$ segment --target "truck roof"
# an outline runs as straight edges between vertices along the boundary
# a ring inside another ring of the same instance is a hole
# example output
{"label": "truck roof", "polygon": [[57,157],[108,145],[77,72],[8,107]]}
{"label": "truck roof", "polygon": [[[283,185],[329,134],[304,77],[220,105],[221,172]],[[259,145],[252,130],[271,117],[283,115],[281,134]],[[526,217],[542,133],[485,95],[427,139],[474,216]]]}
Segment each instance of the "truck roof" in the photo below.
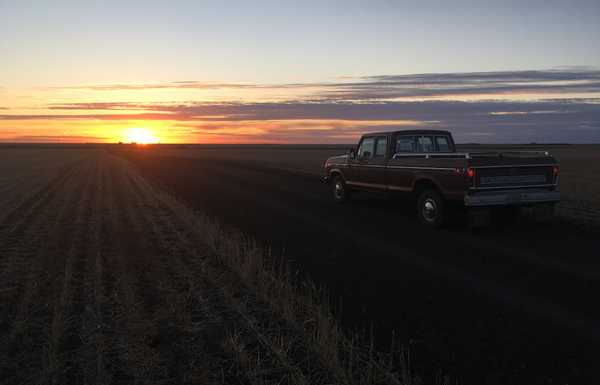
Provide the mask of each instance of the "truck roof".
{"label": "truck roof", "polygon": [[376,132],[364,134],[361,136],[376,136],[392,134],[415,135],[445,135],[452,136],[450,132],[445,130],[437,130],[422,129],[418,130],[401,130],[381,132]]}

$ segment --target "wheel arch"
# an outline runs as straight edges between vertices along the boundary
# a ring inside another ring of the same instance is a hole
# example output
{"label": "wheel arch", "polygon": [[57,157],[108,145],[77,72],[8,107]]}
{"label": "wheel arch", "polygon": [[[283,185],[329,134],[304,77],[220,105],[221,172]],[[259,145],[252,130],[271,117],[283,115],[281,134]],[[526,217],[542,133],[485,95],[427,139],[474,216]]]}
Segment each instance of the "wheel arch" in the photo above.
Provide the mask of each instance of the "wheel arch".
{"label": "wheel arch", "polygon": [[421,177],[414,180],[412,191],[417,197],[422,191],[428,189],[432,189],[439,193],[442,198],[445,198],[441,188],[439,186],[433,179],[426,177]]}
{"label": "wheel arch", "polygon": [[334,177],[338,176],[342,178],[344,181],[345,183],[346,179],[342,171],[343,170],[337,169],[339,168],[334,168],[329,171],[329,180],[331,181]]}

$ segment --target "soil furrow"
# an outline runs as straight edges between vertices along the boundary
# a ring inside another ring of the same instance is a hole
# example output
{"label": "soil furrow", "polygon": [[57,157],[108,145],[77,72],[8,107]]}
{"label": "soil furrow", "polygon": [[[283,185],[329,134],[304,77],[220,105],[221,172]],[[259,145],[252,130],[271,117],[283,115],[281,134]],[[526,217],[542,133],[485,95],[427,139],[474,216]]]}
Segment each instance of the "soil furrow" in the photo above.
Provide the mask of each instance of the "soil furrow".
{"label": "soil furrow", "polygon": [[0,243],[0,249],[10,248],[10,242],[16,240],[22,239],[23,233],[32,222],[35,221],[36,216],[42,213],[68,180],[72,178],[74,173],[78,170],[84,160],[79,160],[63,168],[59,171],[57,176],[18,206],[6,214],[3,220],[0,224],[0,239],[5,240],[5,242]]}
{"label": "soil furrow", "polygon": [[74,223],[75,228],[71,233],[70,244],[64,265],[64,277],[61,288],[57,288],[56,292],[61,294],[54,300],[55,304],[48,349],[48,354],[52,361],[52,379],[54,383],[81,383],[83,379],[83,370],[80,355],[82,348],[82,317],[85,300],[85,286],[89,273],[87,260],[96,247],[91,241],[97,225],[97,219],[93,215],[95,210],[94,203],[94,197],[97,193],[97,175],[99,158],[95,157],[90,163],[90,168],[86,170],[84,183],[85,187],[81,195],[81,199],[77,204],[77,211]]}
{"label": "soil furrow", "polygon": [[3,337],[6,353],[14,357],[13,367],[9,369],[9,374],[18,377],[25,376],[30,379],[42,378],[50,367],[51,360],[46,347],[52,315],[54,287],[60,284],[64,251],[70,241],[70,232],[73,228],[73,218],[76,208],[73,202],[78,200],[84,188],[79,179],[86,169],[86,164],[80,164],[72,176],[58,186],[49,194],[60,197],[44,207],[47,211],[55,213],[54,219],[40,222],[39,226],[51,227],[51,231],[37,245],[26,242],[21,245],[22,250],[31,250],[35,252],[28,255],[30,259],[30,267],[18,276],[27,278],[19,285],[19,290],[11,299],[8,305],[7,324],[11,326],[3,330]]}

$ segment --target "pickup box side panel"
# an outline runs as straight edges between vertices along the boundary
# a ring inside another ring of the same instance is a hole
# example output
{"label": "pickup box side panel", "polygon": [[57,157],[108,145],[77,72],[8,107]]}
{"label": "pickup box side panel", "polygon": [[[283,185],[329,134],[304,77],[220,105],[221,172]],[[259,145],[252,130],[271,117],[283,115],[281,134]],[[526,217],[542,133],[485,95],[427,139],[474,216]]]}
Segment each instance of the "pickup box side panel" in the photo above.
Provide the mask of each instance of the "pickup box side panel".
{"label": "pickup box side panel", "polygon": [[389,191],[396,191],[413,192],[418,181],[425,181],[435,186],[442,194],[447,199],[462,201],[466,186],[464,177],[460,171],[466,168],[466,159],[440,158],[427,158],[422,154],[416,154],[413,156],[403,156],[388,160],[387,175],[387,182]]}

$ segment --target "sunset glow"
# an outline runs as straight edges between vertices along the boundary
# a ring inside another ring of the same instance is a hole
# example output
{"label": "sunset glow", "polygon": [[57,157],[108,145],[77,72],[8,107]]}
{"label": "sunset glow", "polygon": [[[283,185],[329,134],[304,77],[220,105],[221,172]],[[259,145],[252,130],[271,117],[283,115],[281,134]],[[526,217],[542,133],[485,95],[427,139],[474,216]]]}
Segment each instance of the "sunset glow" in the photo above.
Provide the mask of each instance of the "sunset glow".
{"label": "sunset glow", "polygon": [[124,134],[126,138],[126,142],[131,143],[143,144],[143,145],[147,144],[151,144],[158,143],[159,139],[149,130],[145,128],[140,128],[137,127],[133,128],[129,128],[125,130]]}
{"label": "sunset glow", "polygon": [[[516,3],[509,8],[494,3],[479,7],[460,1],[453,6],[383,2],[367,6],[362,2],[329,2],[321,7],[303,6],[282,2],[276,6],[252,6],[243,2],[228,4],[181,1],[175,7],[157,2],[146,6],[143,22],[135,5],[106,2],[102,6],[70,1],[29,6],[26,1],[0,4],[0,33],[3,37],[0,70],[0,142],[274,143],[353,143],[363,131],[409,128],[450,129],[458,141],[535,142],[600,142],[600,53],[589,36],[600,36],[599,3],[555,4],[552,13],[540,13],[537,7]],[[473,24],[473,20],[485,20],[484,33]],[[554,49],[539,49],[554,41]]]}

